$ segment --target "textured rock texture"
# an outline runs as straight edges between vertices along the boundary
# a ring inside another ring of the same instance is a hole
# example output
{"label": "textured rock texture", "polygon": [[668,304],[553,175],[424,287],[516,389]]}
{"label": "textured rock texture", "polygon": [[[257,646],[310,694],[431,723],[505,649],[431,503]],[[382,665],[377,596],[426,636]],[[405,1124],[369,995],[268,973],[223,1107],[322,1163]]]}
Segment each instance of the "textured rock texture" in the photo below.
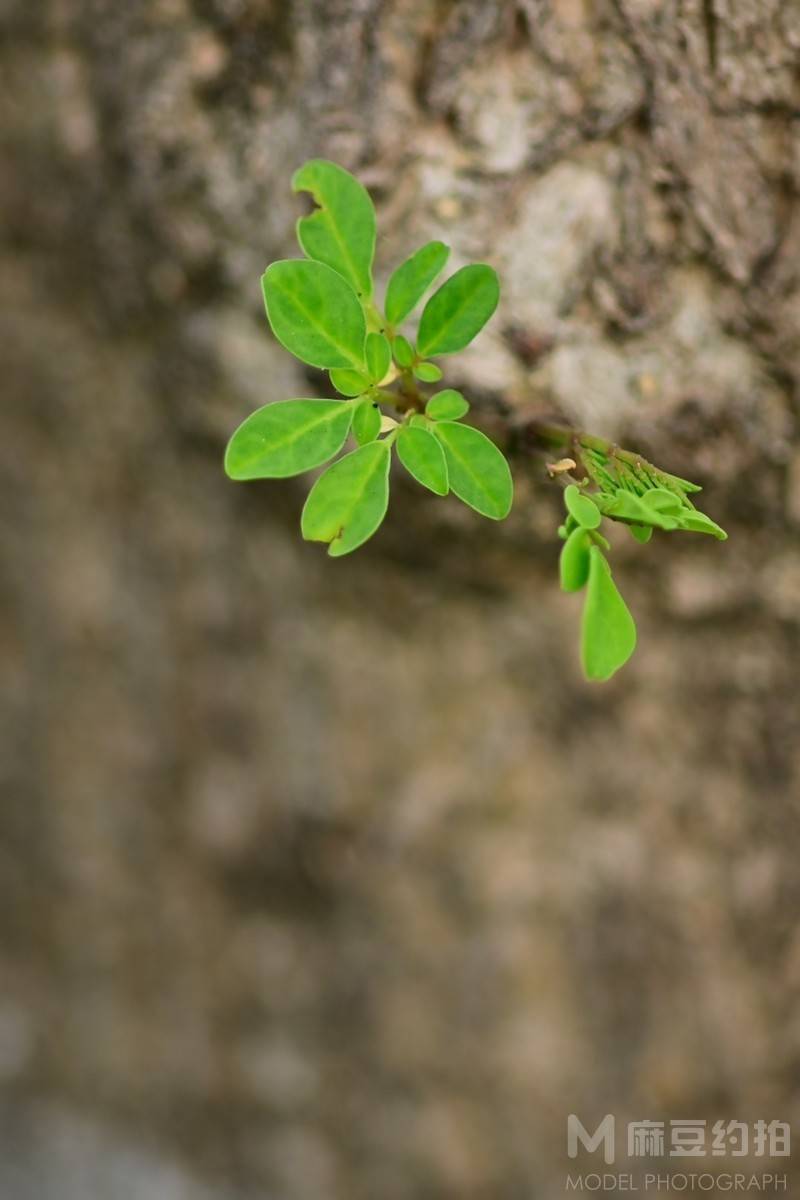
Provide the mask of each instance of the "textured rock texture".
{"label": "textured rock texture", "polygon": [[[3,386],[0,758],[6,797],[0,810],[0,1078],[21,1129],[8,1196],[258,1196],[260,1200],[525,1200],[564,1194],[565,1117],[800,1119],[799,769],[800,453],[794,418],[800,369],[800,7],[783,0],[1,0],[0,176]],[[257,280],[269,259],[292,251],[291,168],[318,153],[359,170],[381,209],[380,271],[428,236],[445,237],[458,261],[479,255],[501,270],[505,298],[489,332],[452,369],[499,437],[531,413],[554,413],[640,448],[664,466],[707,484],[707,510],[732,532],[725,546],[684,538],[645,548],[620,540],[616,567],[640,625],[642,648],[623,675],[604,689],[584,685],[576,668],[577,608],[555,590],[556,502],[537,457],[517,452],[518,507],[505,527],[488,529],[458,505],[426,499],[401,479],[386,530],[354,558],[331,564],[296,534],[302,485],[232,487],[219,471],[225,436],[257,404],[314,387],[269,340]]]}

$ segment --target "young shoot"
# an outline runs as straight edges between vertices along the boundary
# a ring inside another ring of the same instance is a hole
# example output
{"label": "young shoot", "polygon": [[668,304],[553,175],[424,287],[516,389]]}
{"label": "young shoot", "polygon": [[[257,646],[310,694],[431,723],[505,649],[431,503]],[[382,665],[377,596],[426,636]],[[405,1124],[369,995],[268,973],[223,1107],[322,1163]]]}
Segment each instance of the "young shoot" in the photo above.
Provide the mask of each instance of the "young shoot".
{"label": "young shoot", "polygon": [[[309,193],[316,207],[297,221],[296,233],[303,256],[268,265],[261,282],[268,321],[277,340],[302,363],[326,371],[336,398],[296,397],[270,403],[250,415],[232,435],[225,453],[225,472],[235,481],[288,478],[324,466],[309,492],[300,518],[303,538],[324,543],[331,557],[347,555],[375,535],[388,510],[392,458],[419,484],[439,497],[451,493],[482,516],[499,522],[508,516],[514,499],[510,466],[496,444],[465,420],[471,407],[461,392],[440,384],[444,371],[438,361],[465,348],[482,330],[499,304],[499,280],[489,264],[469,264],[455,271],[427,297],[414,336],[406,323],[445,271],[451,250],[442,241],[427,242],[392,272],[381,307],[372,282],[377,220],[372,200],[361,183],[336,163],[316,158],[302,166],[292,178],[293,191]],[[606,555],[610,545],[599,531],[603,518],[625,523],[638,542],[648,542],[654,530],[702,532],[724,539],[725,533],[688,499],[698,486],[658,470],[640,457],[573,430],[540,427],[541,444],[565,455],[547,468],[551,479],[565,480],[566,518],[558,533],[564,540],[559,566],[562,589],[585,592],[581,642],[582,665],[588,679],[607,680],[628,660],[636,645],[635,623],[613,580]]]}

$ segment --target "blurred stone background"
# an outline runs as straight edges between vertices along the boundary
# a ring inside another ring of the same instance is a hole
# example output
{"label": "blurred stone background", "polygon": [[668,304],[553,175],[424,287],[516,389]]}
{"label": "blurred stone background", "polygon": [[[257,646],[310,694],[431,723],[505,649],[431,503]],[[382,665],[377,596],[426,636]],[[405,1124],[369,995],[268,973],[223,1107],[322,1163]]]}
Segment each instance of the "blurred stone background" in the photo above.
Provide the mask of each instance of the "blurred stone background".
{"label": "blurred stone background", "polygon": [[[0,918],[1,1200],[435,1200],[553,1200],[565,1193],[565,1118],[800,1120],[799,742],[800,450],[794,417],[800,368],[800,7],[775,0],[0,0],[2,479]],[[293,253],[292,168],[318,153],[358,170],[380,208],[379,274],[430,236],[499,268],[505,296],[491,327],[448,374],[499,437],[527,413],[554,413],[618,439],[706,486],[704,508],[731,531],[726,545],[690,537],[614,545],[615,572],[640,624],[640,650],[611,685],[585,685],[576,664],[579,605],[556,590],[558,497],[533,454],[515,455],[518,505],[499,528],[398,478],[386,528],[356,556],[332,563],[297,533],[305,482],[234,486],[221,475],[223,443],[238,421],[264,401],[323,389],[272,342],[262,314],[258,276],[272,258]]]}

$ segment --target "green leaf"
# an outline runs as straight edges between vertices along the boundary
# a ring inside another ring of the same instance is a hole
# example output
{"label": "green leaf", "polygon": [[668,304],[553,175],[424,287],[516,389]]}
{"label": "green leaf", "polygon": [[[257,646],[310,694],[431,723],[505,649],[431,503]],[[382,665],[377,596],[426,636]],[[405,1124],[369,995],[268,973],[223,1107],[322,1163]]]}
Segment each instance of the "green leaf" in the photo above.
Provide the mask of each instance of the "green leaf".
{"label": "green leaf", "polygon": [[443,284],[428,301],[422,314],[417,340],[417,349],[420,356],[425,358],[440,354],[447,354],[463,349],[476,335],[494,313],[499,297],[499,284],[495,270],[484,264],[474,264],[460,269]]}
{"label": "green leaf", "polygon": [[582,528],[575,528],[567,538],[562,548],[559,560],[560,582],[562,590],[569,592],[577,591],[583,588],[588,580],[590,563],[589,546],[589,536],[586,530]]}
{"label": "green leaf", "polygon": [[437,382],[442,378],[443,372],[436,364],[429,362],[422,362],[413,367],[413,372],[414,376],[424,382]]}
{"label": "green leaf", "polygon": [[342,394],[349,397],[356,397],[367,391],[371,385],[371,381],[365,373],[351,369],[333,369],[328,373],[334,388]]}
{"label": "green leaf", "polygon": [[361,183],[339,165],[318,158],[305,163],[292,177],[292,187],[295,192],[308,191],[319,206],[313,213],[297,220],[297,236],[301,247],[309,258],[325,264],[346,279],[360,297],[368,300],[372,294],[371,271],[376,239],[376,220],[374,208],[368,193]]}
{"label": "green leaf", "polygon": [[367,366],[371,381],[375,383],[381,383],[388,371],[391,364],[391,348],[387,338],[383,334],[376,332],[367,333],[365,348],[365,354]]}
{"label": "green leaf", "polygon": [[236,480],[289,477],[318,466],[332,457],[340,450],[348,435],[352,417],[352,406],[344,401],[300,398],[269,404],[250,415],[232,435],[225,453],[225,470],[229,477]]}
{"label": "green leaf", "polygon": [[590,680],[607,680],[629,659],[636,645],[636,628],[633,618],[612,579],[610,569],[601,551],[595,546],[591,546],[588,586],[582,621],[582,661],[585,674]]}
{"label": "green leaf", "polygon": [[718,525],[703,513],[697,510],[683,510],[678,517],[679,527],[684,530],[709,534],[720,540],[727,540],[727,533]]}
{"label": "green leaf", "polygon": [[397,454],[402,464],[419,483],[438,495],[445,495],[448,491],[448,474],[444,451],[438,441],[422,427],[407,425],[400,429],[396,442]]}
{"label": "green leaf", "polygon": [[282,260],[269,265],[261,279],[268,318],[276,337],[282,345],[302,361],[321,368],[362,368],[364,364],[365,320],[363,310],[355,293],[339,274],[322,263],[303,260]]}
{"label": "green leaf", "polygon": [[354,550],[372,536],[383,520],[388,507],[390,450],[386,440],[371,442],[346,455],[331,466],[317,479],[308,496],[302,512],[301,527],[304,539],[329,543],[330,556],[341,556]]}
{"label": "green leaf", "polygon": [[647,506],[657,511],[673,515],[679,513],[684,506],[680,497],[667,489],[658,487],[649,489],[642,494],[641,499]]}
{"label": "green leaf", "polygon": [[443,446],[447,463],[450,488],[462,501],[486,517],[497,520],[504,519],[509,513],[513,499],[513,482],[508,464],[500,450],[483,434],[472,427],[449,421],[442,421],[434,425],[434,431]]}
{"label": "green leaf", "polygon": [[411,366],[415,358],[415,352],[410,342],[402,335],[396,335],[393,340],[393,352],[395,360],[400,367],[407,368]]}
{"label": "green leaf", "polygon": [[433,241],[423,246],[398,267],[390,278],[387,290],[385,308],[387,320],[391,325],[398,325],[412,311],[424,293],[441,271],[446,263],[450,253],[450,248],[440,241]]}
{"label": "green leaf", "polygon": [[653,533],[653,527],[649,525],[637,525],[633,524],[628,527],[635,540],[644,545],[649,542]]}
{"label": "green leaf", "polygon": [[601,522],[601,513],[597,506],[589,497],[582,494],[576,485],[570,483],[564,491],[564,499],[567,510],[579,526],[585,529],[597,529]]}
{"label": "green leaf", "polygon": [[678,525],[678,518],[645,503],[643,498],[628,492],[618,491],[611,500],[603,504],[603,510],[607,516],[642,525],[650,525],[667,530],[674,530]]}
{"label": "green leaf", "polygon": [[437,393],[427,401],[425,412],[433,420],[457,420],[464,416],[469,410],[470,406],[462,394],[454,389],[446,389]]}
{"label": "green leaf", "polygon": [[374,440],[378,436],[381,426],[381,414],[377,405],[372,401],[368,399],[363,401],[356,406],[353,418],[353,433],[359,445],[363,445]]}

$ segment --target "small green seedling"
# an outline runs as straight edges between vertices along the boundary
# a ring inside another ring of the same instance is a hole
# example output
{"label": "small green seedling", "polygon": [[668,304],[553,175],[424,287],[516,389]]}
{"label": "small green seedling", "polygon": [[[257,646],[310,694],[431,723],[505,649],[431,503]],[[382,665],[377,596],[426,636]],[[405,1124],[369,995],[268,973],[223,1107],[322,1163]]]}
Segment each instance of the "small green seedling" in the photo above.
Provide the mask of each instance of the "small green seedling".
{"label": "small green seedling", "polygon": [[[442,367],[432,360],[463,350],[483,328],[498,306],[499,284],[495,271],[485,263],[462,266],[432,293],[423,308],[415,336],[400,329],[444,271],[451,251],[442,241],[431,241],[412,254],[389,278],[382,311],[376,300],[372,276],[377,221],[371,198],[362,184],[340,166],[325,160],[311,160],[294,173],[292,188],[311,195],[316,207],[297,221],[297,238],[305,257],[271,263],[261,280],[268,321],[277,340],[303,363],[326,371],[339,398],[293,398],[265,405],[246,419],[232,435],[225,454],[225,472],[236,481],[290,477],[324,466],[309,493],[300,518],[303,538],[327,544],[329,556],[338,557],[356,550],[378,530],[388,510],[392,455],[418,484],[440,497],[451,493],[482,516],[499,522],[509,514],[513,499],[513,481],[504,454],[478,429],[462,422],[471,405],[453,388],[426,391],[443,380]],[[565,539],[560,558],[561,587],[567,592],[586,591],[582,628],[582,662],[588,679],[607,680],[632,654],[637,639],[634,621],[614,583],[605,554],[610,545],[598,530],[604,518],[627,524],[636,540],[647,543],[655,530],[704,532],[723,539],[726,534],[688,500],[698,486],[658,470],[639,457],[574,430],[540,427],[540,444],[569,451],[571,456],[549,467],[551,475],[572,472],[564,494],[568,516],[558,532]]]}
{"label": "small green seedling", "polygon": [[360,546],[378,530],[388,508],[392,452],[416,482],[439,496],[452,493],[483,516],[502,521],[512,508],[513,486],[509,467],[501,451],[478,429],[460,423],[470,406],[461,394],[449,388],[429,396],[420,386],[442,380],[442,369],[430,359],[458,352],[470,343],[494,313],[499,297],[499,282],[492,267],[479,263],[460,268],[433,293],[423,308],[415,341],[399,329],[443,271],[451,252],[441,241],[428,242],[395,270],[388,283],[383,312],[376,305],[372,277],[377,221],[369,194],[353,176],[334,163],[316,159],[304,165],[293,177],[293,190],[309,192],[318,206],[297,223],[297,237],[307,258],[273,262],[261,277],[267,316],[277,340],[302,362],[328,371],[331,385],[344,399],[298,398],[266,405],[246,419],[232,436],[225,455],[225,471],[235,480],[290,477],[320,466],[337,457],[351,436],[356,445],[321,473],[310,491],[300,520],[303,538],[328,544],[328,554],[341,557]]}

